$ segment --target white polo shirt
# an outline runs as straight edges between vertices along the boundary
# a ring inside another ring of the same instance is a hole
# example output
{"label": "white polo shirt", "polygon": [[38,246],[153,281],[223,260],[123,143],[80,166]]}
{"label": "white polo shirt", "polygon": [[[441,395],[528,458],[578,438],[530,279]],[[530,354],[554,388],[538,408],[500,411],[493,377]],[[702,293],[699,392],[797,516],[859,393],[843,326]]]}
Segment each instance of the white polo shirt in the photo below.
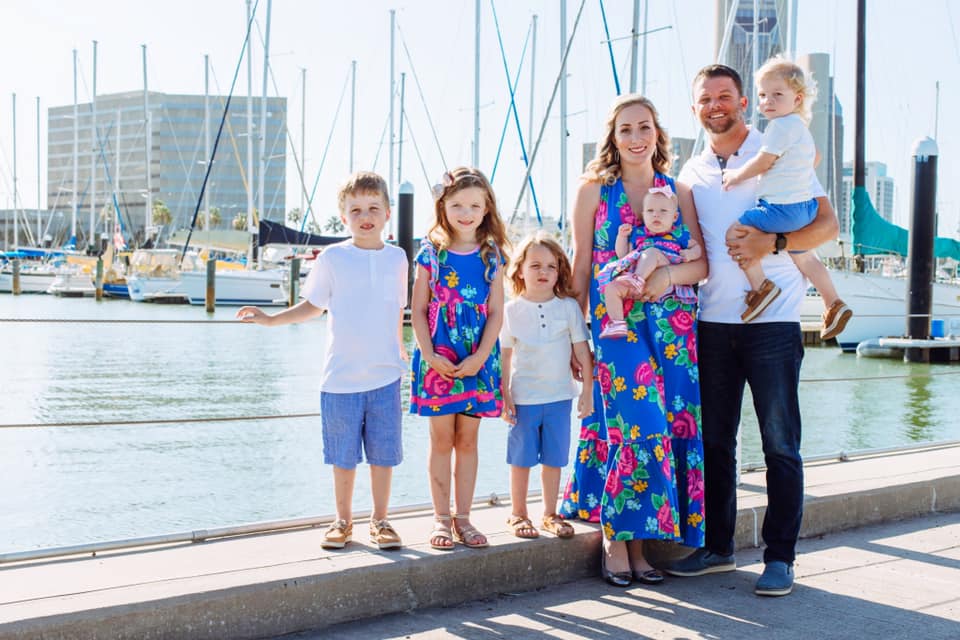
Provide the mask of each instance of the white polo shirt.
{"label": "white polo shirt", "polygon": [[328,247],[320,254],[303,287],[301,296],[315,306],[328,309],[328,331],[321,378],[321,391],[331,393],[352,393],[373,390],[394,382],[405,374],[407,366],[400,354],[399,324],[407,301],[408,264],[404,250],[388,244],[377,250],[357,248],[351,239]]}
{"label": "white polo shirt", "polygon": [[[709,270],[708,276],[699,289],[700,320],[709,322],[742,324],[741,315],[745,308],[745,295],[750,286],[745,274],[727,252],[725,237],[727,229],[736,222],[744,211],[755,206],[757,198],[757,180],[750,180],[727,191],[722,190],[722,173],[718,159],[708,145],[701,154],[688,159],[677,179],[691,188],[704,241]],[[806,282],[787,252],[769,254],[762,259],[762,266],[767,277],[782,289],[781,295],[752,323],[773,322],[799,322],[801,304],[807,287]],[[727,169],[740,168],[760,151],[763,135],[752,128],[739,150],[728,158]],[[825,195],[814,173],[810,190],[814,198]]]}
{"label": "white polo shirt", "polygon": [[578,385],[573,379],[570,367],[572,344],[587,341],[589,336],[583,315],[575,298],[556,298],[546,302],[533,302],[521,297],[506,303],[500,339],[501,349],[513,349],[511,365],[510,391],[515,403],[525,405],[550,403],[578,397],[580,392]]}

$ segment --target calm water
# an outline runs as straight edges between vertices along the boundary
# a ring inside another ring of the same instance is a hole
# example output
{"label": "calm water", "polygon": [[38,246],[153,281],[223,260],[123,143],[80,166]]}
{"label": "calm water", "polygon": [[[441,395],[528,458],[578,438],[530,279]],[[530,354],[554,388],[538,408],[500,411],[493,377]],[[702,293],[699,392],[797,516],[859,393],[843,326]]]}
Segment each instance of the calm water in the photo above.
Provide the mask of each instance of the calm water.
{"label": "calm water", "polygon": [[[289,415],[318,412],[319,360],[326,322],[322,321],[270,329],[242,324],[0,323],[0,424],[177,419],[183,421],[174,425],[0,429],[0,552],[107,540],[333,512],[330,468],[322,464],[318,418],[292,418],[244,422],[196,423],[197,418]],[[806,455],[960,438],[960,396],[955,393],[960,366],[907,365],[894,360],[865,360],[830,349],[807,349],[801,391]],[[1,294],[0,318],[123,319],[207,320],[203,308]],[[427,420],[406,415],[404,426],[405,462],[394,472],[394,505],[429,503],[426,474]],[[504,423],[487,419],[480,431],[481,464],[476,494],[508,492]],[[748,402],[744,414],[744,460],[761,460],[755,417]],[[366,468],[361,466],[356,489],[356,508],[370,507]],[[222,307],[212,318],[232,320],[233,310]]]}

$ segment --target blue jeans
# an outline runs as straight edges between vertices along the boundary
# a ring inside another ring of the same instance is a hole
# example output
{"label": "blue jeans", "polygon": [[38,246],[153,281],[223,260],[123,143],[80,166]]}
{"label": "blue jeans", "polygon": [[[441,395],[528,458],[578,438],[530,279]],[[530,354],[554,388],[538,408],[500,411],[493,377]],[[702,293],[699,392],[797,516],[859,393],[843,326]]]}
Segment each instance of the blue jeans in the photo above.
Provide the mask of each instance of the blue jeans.
{"label": "blue jeans", "polygon": [[740,421],[745,382],[750,385],[759,424],[765,461],[768,505],[763,519],[762,536],[765,543],[764,561],[793,562],[803,511],[803,471],[800,453],[801,427],[798,393],[799,376],[803,353],[801,331],[798,323],[784,322],[748,324],[728,324],[699,321],[698,348],[701,383],[702,418],[705,470],[706,548],[715,553],[726,555],[733,553],[736,518],[736,436]]}

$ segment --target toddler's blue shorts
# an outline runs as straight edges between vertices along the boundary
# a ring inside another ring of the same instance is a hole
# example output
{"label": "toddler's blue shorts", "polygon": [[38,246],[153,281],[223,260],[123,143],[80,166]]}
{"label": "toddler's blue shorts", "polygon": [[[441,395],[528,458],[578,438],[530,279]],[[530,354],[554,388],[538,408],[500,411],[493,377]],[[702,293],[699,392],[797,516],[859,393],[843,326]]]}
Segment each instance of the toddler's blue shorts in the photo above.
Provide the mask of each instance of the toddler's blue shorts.
{"label": "toddler's blue shorts", "polygon": [[739,217],[740,224],[753,226],[767,233],[786,233],[799,230],[812,222],[816,217],[818,206],[816,199],[793,203],[779,204],[770,203],[765,200],[760,199],[755,207],[747,210]]}
{"label": "toddler's blue shorts", "polygon": [[517,423],[509,428],[507,451],[507,463],[512,466],[531,467],[541,464],[556,467],[564,467],[568,464],[571,439],[571,423],[572,401],[568,399],[551,403],[531,405],[516,405]]}
{"label": "toddler's blue shorts", "polygon": [[370,465],[393,467],[402,462],[402,415],[400,393],[400,379],[392,383],[374,390],[352,393],[333,393],[321,392],[321,415],[324,462],[345,469],[353,469],[363,460],[362,451]]}

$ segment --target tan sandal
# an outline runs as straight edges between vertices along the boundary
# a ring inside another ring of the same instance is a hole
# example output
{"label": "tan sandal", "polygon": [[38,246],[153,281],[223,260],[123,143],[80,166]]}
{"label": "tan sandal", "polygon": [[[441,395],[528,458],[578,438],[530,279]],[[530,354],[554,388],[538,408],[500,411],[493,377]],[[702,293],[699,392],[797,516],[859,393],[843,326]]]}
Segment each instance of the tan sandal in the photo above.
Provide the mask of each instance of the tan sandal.
{"label": "tan sandal", "polygon": [[524,517],[515,515],[512,515],[507,521],[508,526],[512,528],[514,535],[519,538],[528,539],[539,538],[539,532],[528,517]]}
{"label": "tan sandal", "polygon": [[562,519],[556,513],[544,515],[542,523],[542,529],[554,535],[559,538],[569,538],[574,536],[575,531],[572,525],[568,522]]}
{"label": "tan sandal", "polygon": [[[469,548],[485,548],[489,546],[487,538],[468,521],[469,515],[454,515],[452,531],[454,540]],[[460,521],[466,521],[466,524],[456,524]]]}
{"label": "tan sandal", "polygon": [[[435,519],[429,542],[431,547],[438,550],[449,551],[454,549],[454,540],[451,528],[452,518],[448,515],[435,515]],[[443,543],[437,542],[442,540]]]}

